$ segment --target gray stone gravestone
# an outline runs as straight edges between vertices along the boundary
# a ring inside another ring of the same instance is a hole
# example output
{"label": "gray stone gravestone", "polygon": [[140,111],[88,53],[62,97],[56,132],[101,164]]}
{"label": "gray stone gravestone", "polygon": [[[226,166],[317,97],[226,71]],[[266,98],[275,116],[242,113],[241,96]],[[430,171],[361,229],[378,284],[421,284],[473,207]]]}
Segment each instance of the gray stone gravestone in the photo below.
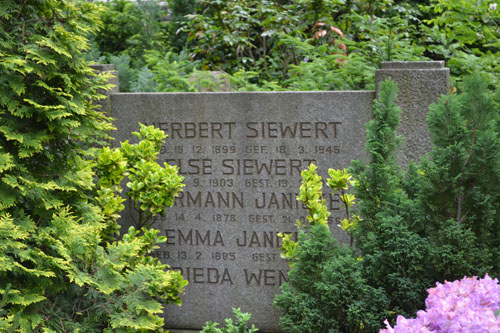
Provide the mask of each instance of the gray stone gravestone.
{"label": "gray stone gravestone", "polygon": [[[296,234],[295,220],[304,218],[307,213],[296,200],[301,179],[300,172],[312,162],[319,167],[319,173],[326,179],[328,168],[346,168],[351,160],[364,158],[365,124],[371,116],[376,91],[342,91],[334,92],[151,93],[120,93],[111,95],[112,114],[117,128],[116,141],[134,140],[130,133],[139,129],[138,122],[158,126],[169,135],[160,155],[160,161],[177,165],[185,180],[186,187],[166,215],[157,219],[155,226],[168,240],[153,254],[189,279],[182,306],[168,306],[166,310],[166,327],[181,329],[199,329],[209,320],[220,322],[232,315],[231,308],[236,307],[252,314],[252,322],[263,331],[279,331],[279,312],[271,306],[280,285],[287,280],[288,265],[279,255],[279,232]],[[426,141],[425,115],[429,104],[448,91],[448,71],[442,63],[385,64],[377,74],[377,81],[391,75],[400,86],[400,101],[405,108],[402,126],[410,151],[404,151],[402,156],[417,157],[429,147],[419,143]],[[325,189],[326,204],[331,212],[330,223],[332,232],[339,241],[348,242],[348,236],[337,226],[343,215],[339,198]],[[131,211],[122,218],[122,225],[131,225],[135,216]],[[423,148],[415,153],[415,146]]]}

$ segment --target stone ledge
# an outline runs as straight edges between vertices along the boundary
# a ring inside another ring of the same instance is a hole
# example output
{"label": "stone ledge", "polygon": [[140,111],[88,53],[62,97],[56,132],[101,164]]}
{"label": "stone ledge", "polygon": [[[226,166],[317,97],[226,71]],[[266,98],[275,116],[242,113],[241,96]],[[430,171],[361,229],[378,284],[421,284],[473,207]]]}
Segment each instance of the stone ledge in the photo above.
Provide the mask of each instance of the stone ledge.
{"label": "stone ledge", "polygon": [[420,70],[431,69],[444,69],[444,65],[445,65],[444,61],[397,61],[395,62],[382,62],[381,70],[382,69],[407,70],[415,70],[422,69]]}

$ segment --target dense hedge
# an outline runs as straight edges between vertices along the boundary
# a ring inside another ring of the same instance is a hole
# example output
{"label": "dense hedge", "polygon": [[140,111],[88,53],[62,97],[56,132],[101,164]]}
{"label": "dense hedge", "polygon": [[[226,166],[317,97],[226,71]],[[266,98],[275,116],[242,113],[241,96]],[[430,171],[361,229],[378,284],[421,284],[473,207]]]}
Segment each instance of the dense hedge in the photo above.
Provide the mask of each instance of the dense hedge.
{"label": "dense hedge", "polygon": [[162,316],[164,302],[180,303],[179,295],[186,284],[179,273],[166,270],[168,266],[147,255],[166,238],[158,236],[158,231],[143,229],[141,233],[132,228],[119,241],[116,237],[116,221],[123,206],[119,185],[109,177],[120,181],[127,172],[138,176],[142,164],[152,168],[155,152],[164,136],[153,129],[145,130],[147,137],[141,145],[154,149],[142,150],[138,156],[132,146],[125,147],[127,159],[113,158],[119,164],[107,163],[110,157],[120,157],[120,151],[96,150],[108,141],[108,133],[112,128],[110,121],[93,103],[102,96],[98,91],[106,88],[107,77],[94,74],[84,59],[84,54],[88,49],[88,34],[94,32],[99,23],[100,7],[88,2],[46,0],[42,1],[3,1],[0,10],[0,331],[55,332],[79,331],[83,332],[148,331],[161,330],[164,324]]}
{"label": "dense hedge", "polygon": [[[366,147],[371,156],[369,164],[354,161],[349,173],[331,171],[327,183],[332,190],[341,192],[340,198],[349,208],[348,218],[341,225],[355,239],[355,247],[337,244],[326,226],[328,213],[321,195],[322,182],[314,167],[302,172],[303,182],[299,199],[307,205],[310,214],[302,229],[297,243],[284,238],[284,255],[291,260],[290,281],[281,287],[281,293],[276,296],[275,305],[284,312],[280,320],[284,329],[291,332],[344,332],[377,331],[386,317],[393,323],[397,316],[414,317],[419,309],[423,309],[427,289],[440,282],[457,280],[465,276],[500,276],[500,152],[497,148],[500,144],[500,94],[488,92],[487,77],[477,74],[465,79],[459,93],[444,97],[430,108],[428,119],[433,148],[418,164],[411,164],[406,172],[396,163],[395,152],[400,139],[396,132],[399,121],[399,108],[394,105],[396,86],[389,81],[382,83],[380,98],[374,105],[374,119],[368,123]],[[351,193],[345,192],[351,185]]]}

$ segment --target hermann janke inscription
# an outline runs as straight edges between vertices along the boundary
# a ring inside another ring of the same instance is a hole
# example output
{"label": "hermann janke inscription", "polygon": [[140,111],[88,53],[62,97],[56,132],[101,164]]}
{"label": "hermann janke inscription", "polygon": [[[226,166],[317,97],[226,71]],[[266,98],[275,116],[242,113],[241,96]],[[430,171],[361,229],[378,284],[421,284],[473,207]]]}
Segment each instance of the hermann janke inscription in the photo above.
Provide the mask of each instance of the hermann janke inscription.
{"label": "hermann janke inscription", "polygon": [[[134,140],[130,133],[139,129],[138,122],[155,126],[165,131],[169,136],[161,150],[159,161],[177,165],[185,180],[186,186],[166,215],[157,219],[154,226],[168,239],[153,255],[182,273],[189,282],[182,306],[167,306],[166,321],[168,328],[199,329],[209,320],[221,322],[232,314],[231,309],[236,306],[252,314],[252,321],[263,331],[279,331],[279,313],[271,305],[280,285],[287,281],[288,264],[280,258],[280,232],[296,235],[295,219],[303,219],[307,213],[296,199],[301,180],[300,172],[312,162],[319,167],[319,173],[326,179],[328,168],[343,168],[349,166],[351,160],[364,158],[365,123],[370,120],[376,91],[344,91],[334,92],[181,93],[121,93],[111,95],[112,114],[118,131],[115,135],[117,141]],[[332,214],[329,221],[332,232],[339,241],[347,242],[348,236],[337,226],[343,215],[340,199],[324,188],[326,203]],[[130,212],[121,220],[124,225],[132,225],[134,216]]]}

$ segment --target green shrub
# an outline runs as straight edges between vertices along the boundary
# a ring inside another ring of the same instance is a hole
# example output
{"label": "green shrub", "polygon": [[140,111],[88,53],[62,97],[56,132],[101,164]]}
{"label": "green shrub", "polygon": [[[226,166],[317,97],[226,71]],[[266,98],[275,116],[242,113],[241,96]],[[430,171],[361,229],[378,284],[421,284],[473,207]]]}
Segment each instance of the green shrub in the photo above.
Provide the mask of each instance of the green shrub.
{"label": "green shrub", "polygon": [[183,32],[181,28],[185,22],[185,16],[194,13],[196,4],[199,0],[168,0],[168,8],[171,15],[168,26],[169,33],[168,37],[171,45],[176,52],[180,52],[184,48],[187,38],[187,33]]}
{"label": "green shrub", "polygon": [[[283,312],[280,321],[282,328],[290,332],[347,332],[374,331],[381,326],[385,316],[384,311],[388,304],[388,297],[383,289],[371,287],[362,275],[362,263],[353,249],[347,246],[340,246],[331,234],[327,223],[329,214],[323,198],[321,177],[316,174],[316,168],[312,163],[308,170],[302,172],[303,180],[298,198],[308,209],[307,221],[298,222],[299,230],[298,242],[292,242],[288,236],[283,238],[283,257],[290,260],[289,282],[283,284],[280,288],[281,293],[276,295],[273,305]],[[347,183],[343,185],[336,181],[338,188],[347,187]],[[333,185],[333,181],[327,181]]]}
{"label": "green shrub", "polygon": [[433,0],[421,7],[427,18],[421,26],[421,33],[423,37],[422,43],[425,47],[428,54],[434,59],[445,59],[450,68],[453,81],[460,81],[466,76],[477,70],[487,73],[494,86],[498,86],[500,71],[499,55],[500,47],[500,7],[494,2],[489,1],[479,2],[473,2],[465,0]]}
{"label": "green shrub", "polygon": [[[106,3],[106,10],[103,14],[104,27],[95,37],[97,48],[89,51],[89,59],[113,61],[120,70],[122,91],[162,90],[165,85],[155,86],[154,81],[144,83],[145,52],[153,50],[163,56],[170,51],[169,62],[178,54],[187,61],[195,63],[198,70],[224,72],[237,84],[235,90],[315,90],[374,89],[374,72],[383,61],[445,60],[451,71],[453,85],[478,68],[488,74],[493,86],[498,83],[500,64],[498,55],[500,31],[500,7],[490,1],[475,3],[464,0],[397,1],[393,0],[353,1],[302,0],[298,1],[214,0],[168,0],[170,20],[166,20],[167,14],[157,0],[131,2],[123,0],[114,0]],[[164,88],[179,91],[194,88],[178,83]],[[180,79],[187,79],[190,73],[174,68]],[[148,64],[149,70],[157,73],[163,71]],[[172,63],[160,64],[168,68],[167,72],[171,71]],[[167,80],[161,75],[155,75],[162,80]]]}
{"label": "green shrub", "polygon": [[499,138],[498,127],[498,101],[487,89],[487,78],[478,74],[466,79],[461,88],[461,93],[442,97],[438,104],[431,106],[428,116],[428,123],[434,148],[417,166],[410,165],[406,177],[402,177],[400,168],[384,154],[389,144],[377,145],[387,134],[377,137],[376,118],[368,128],[368,148],[372,155],[372,162],[366,167],[355,166],[353,173],[360,185],[355,191],[359,201],[359,211],[363,221],[355,236],[365,264],[364,269],[370,278],[370,284],[392,292],[390,312],[412,316],[424,305],[425,291],[437,281],[454,280],[466,276],[490,274],[496,276],[500,273],[499,255],[499,212],[497,186],[500,182],[498,175],[500,163],[497,147]]}
{"label": "green shrub", "polygon": [[141,0],[134,2],[122,0],[113,0],[105,3],[102,18],[103,23],[101,28],[96,34],[95,38],[101,52],[104,54],[117,56],[121,54],[127,54],[131,59],[131,64],[133,68],[140,68],[144,63],[142,56],[146,50],[161,48],[166,41],[167,24],[160,19],[167,14],[162,8],[157,0],[153,0],[147,1]]}
{"label": "green shrub", "polygon": [[[106,87],[107,76],[95,75],[83,58],[88,47],[86,36],[98,26],[99,7],[89,2],[59,1],[34,1],[28,2],[4,1],[0,10],[0,277],[0,327],[2,331],[34,332],[78,331],[89,332],[157,331],[163,328],[163,303],[180,303],[179,295],[186,283],[178,272],[168,271],[168,267],[149,255],[166,238],[158,236],[158,230],[130,228],[119,241],[114,237],[123,199],[112,193],[118,185],[112,180],[120,178],[127,169],[132,173],[141,168],[140,154],[133,152],[137,160],[127,157],[133,164],[124,164],[117,152],[108,150],[110,161],[106,162],[105,149],[99,155],[97,148],[109,140],[107,133],[113,128],[108,120],[93,103],[103,96],[97,92]],[[145,141],[160,142],[164,134],[148,130],[155,137]],[[171,203],[167,199],[162,205]],[[155,151],[148,151],[154,157]]]}
{"label": "green shrub", "polygon": [[460,87],[460,93],[441,97],[440,102],[429,107],[428,122],[433,148],[418,164],[410,164],[406,172],[396,163],[396,152],[401,139],[396,133],[399,122],[399,108],[394,105],[397,90],[395,84],[389,81],[382,83],[379,99],[374,106],[374,116],[367,126],[367,149],[370,155],[370,163],[354,162],[350,170],[355,180],[352,184],[355,197],[345,197],[350,175],[344,172],[330,170],[329,186],[335,191],[342,189],[340,197],[345,204],[356,201],[356,206],[349,209],[348,219],[340,225],[355,239],[355,248],[339,248],[324,223],[316,223],[329,215],[324,206],[321,193],[322,183],[313,166],[303,172],[303,187],[298,198],[308,207],[310,228],[299,223],[300,235],[297,243],[284,236],[282,256],[291,260],[288,284],[284,284],[275,299],[275,305],[284,312],[281,320],[282,328],[295,332],[343,332],[376,331],[382,327],[382,316],[388,316],[393,322],[398,314],[411,317],[423,306],[427,289],[439,282],[455,280],[465,276],[500,275],[500,209],[499,203],[500,165],[500,153],[497,148],[500,144],[499,123],[500,94],[488,91],[488,76],[476,74],[465,79]]}
{"label": "green shrub", "polygon": [[153,74],[154,80],[157,84],[157,90],[165,92],[182,91],[195,91],[187,77],[197,68],[197,63],[190,62],[186,54],[184,53],[177,54],[172,52],[163,53],[159,51],[153,50],[146,53],[145,58],[149,67]]}
{"label": "green shrub", "polygon": [[261,87],[298,90],[374,89],[374,72],[382,61],[397,60],[423,60],[425,48],[416,42],[418,34],[417,29],[420,13],[414,4],[397,4],[393,1],[295,1],[291,2],[277,1],[234,1],[204,0],[198,2],[193,14],[188,15],[181,30],[188,33],[187,46],[191,58],[198,60],[202,70],[223,71],[231,75],[240,72],[255,72],[260,74],[250,82]]}
{"label": "green shrub", "polygon": [[103,5],[101,18],[103,23],[100,29],[88,37],[93,41],[92,46],[86,58],[96,61],[112,63],[119,74],[120,90],[124,92],[155,91],[156,85],[149,70],[146,65],[145,52],[152,50],[159,50],[163,51],[167,49],[168,25],[165,19],[167,13],[157,0],[141,0],[133,2],[122,0],[114,0],[101,4]]}

